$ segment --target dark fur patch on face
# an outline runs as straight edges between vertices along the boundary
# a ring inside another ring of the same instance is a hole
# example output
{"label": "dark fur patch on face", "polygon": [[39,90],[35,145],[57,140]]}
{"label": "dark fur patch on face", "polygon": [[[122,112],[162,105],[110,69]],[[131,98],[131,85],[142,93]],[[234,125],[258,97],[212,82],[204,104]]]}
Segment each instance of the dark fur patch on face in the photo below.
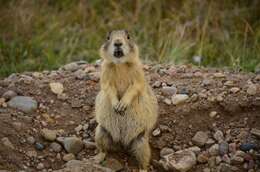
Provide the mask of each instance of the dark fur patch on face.
{"label": "dark fur patch on face", "polygon": [[130,48],[130,52],[133,52],[134,50],[134,44],[130,41],[128,44]]}

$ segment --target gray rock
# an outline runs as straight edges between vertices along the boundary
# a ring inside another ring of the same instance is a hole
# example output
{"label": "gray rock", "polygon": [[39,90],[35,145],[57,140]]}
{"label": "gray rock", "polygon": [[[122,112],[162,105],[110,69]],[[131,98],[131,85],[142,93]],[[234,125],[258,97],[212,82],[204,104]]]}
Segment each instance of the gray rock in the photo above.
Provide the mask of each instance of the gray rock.
{"label": "gray rock", "polygon": [[70,71],[73,72],[79,69],[79,65],[77,63],[73,62],[74,63],[70,63],[63,66],[63,67],[66,71]]}
{"label": "gray rock", "polygon": [[68,162],[66,164],[64,169],[56,170],[52,172],[113,172],[114,170],[104,167],[99,164],[94,163],[92,160],[88,159],[87,159],[83,161],[75,160],[71,160]]}
{"label": "gray rock", "polygon": [[172,96],[171,100],[172,98],[172,104],[176,105],[186,102],[186,100],[190,97],[188,95],[184,94],[177,94],[173,96]]}
{"label": "gray rock", "polygon": [[31,136],[29,136],[26,140],[28,141],[26,142],[32,145],[35,143],[35,138]]}
{"label": "gray rock", "polygon": [[213,139],[209,138],[206,143],[206,146],[210,146],[214,144],[215,142]]}
{"label": "gray rock", "polygon": [[17,94],[17,93],[11,90],[10,90],[6,92],[1,96],[7,100],[9,100],[18,95]]}
{"label": "gray rock", "polygon": [[80,152],[83,149],[84,145],[84,144],[81,139],[80,139],[76,137],[66,137],[63,142],[64,147],[67,152],[70,153],[76,154]]}
{"label": "gray rock", "polygon": [[211,111],[213,112],[210,112],[209,116],[212,118],[214,118],[217,114],[217,112],[215,111]]}
{"label": "gray rock", "polygon": [[164,86],[164,88],[163,86],[161,90],[163,94],[163,95],[167,96],[171,96],[176,94],[177,92],[177,88],[173,86],[169,87],[170,86]]}
{"label": "gray rock", "polygon": [[167,98],[166,97],[163,101],[165,104],[170,105],[171,105],[171,100]]}
{"label": "gray rock", "polygon": [[96,144],[93,142],[87,140],[83,140],[84,144],[86,149],[95,149],[96,148]]}
{"label": "gray rock", "polygon": [[193,152],[197,155],[201,152],[201,149],[197,146],[194,146],[190,147],[187,149]]}
{"label": "gray rock", "polygon": [[244,158],[237,156],[233,156],[231,159],[231,164],[237,165],[238,164],[243,164],[244,160]]}
{"label": "gray rock", "polygon": [[169,166],[169,169],[177,170],[183,172],[185,172],[191,169],[196,163],[196,156],[194,152],[187,150],[181,150],[167,156],[166,164]]}
{"label": "gray rock", "polygon": [[78,134],[83,128],[83,126],[82,125],[78,125],[75,129],[75,130]]}
{"label": "gray rock", "polygon": [[74,71],[75,78],[81,80],[86,79],[90,79],[86,71],[84,70],[81,69],[77,70],[75,73]]}
{"label": "gray rock", "polygon": [[32,158],[32,157],[36,158],[37,156],[37,152],[34,150],[30,150],[32,151],[27,151],[26,154],[27,156]]}
{"label": "gray rock", "polygon": [[20,122],[13,122],[12,124],[13,128],[17,131],[20,131],[22,128],[23,124]]}
{"label": "gray rock", "polygon": [[41,130],[41,134],[43,138],[49,141],[54,141],[56,139],[57,135],[57,131],[55,130],[50,130],[46,128],[45,128]]}
{"label": "gray rock", "polygon": [[205,168],[204,167],[203,172],[211,172],[210,168]]}
{"label": "gray rock", "polygon": [[202,131],[198,131],[194,136],[192,139],[192,141],[195,145],[200,146],[206,145],[204,144],[207,142],[208,138],[208,134],[207,133]]}
{"label": "gray rock", "polygon": [[14,145],[12,144],[10,140],[6,137],[5,137],[1,139],[2,144],[8,148],[11,149],[15,149]]}
{"label": "gray rock", "polygon": [[209,154],[212,156],[217,156],[219,153],[219,145],[217,144],[212,145],[209,149]]}
{"label": "gray rock", "polygon": [[209,79],[205,78],[202,82],[203,87],[204,86],[208,86],[212,84],[213,83],[212,79]]}
{"label": "gray rock", "polygon": [[223,141],[224,140],[224,136],[222,131],[218,130],[214,133],[213,137],[219,142],[219,143]]}
{"label": "gray rock", "polygon": [[44,164],[43,163],[39,163],[36,168],[39,170],[45,169],[44,168]]}
{"label": "gray rock", "polygon": [[216,162],[217,165],[221,163],[222,159],[220,156],[218,156],[215,158]]}
{"label": "gray rock", "polygon": [[8,103],[8,107],[9,106],[13,108],[15,108],[22,111],[26,113],[28,113],[32,112],[37,109],[38,103],[30,97],[22,96],[15,96],[17,97],[13,97]]}
{"label": "gray rock", "polygon": [[246,155],[246,153],[242,151],[238,150],[239,151],[236,151],[234,155],[233,155],[231,159],[231,163],[235,165],[240,164],[242,164],[244,162],[244,158]]}
{"label": "gray rock", "polygon": [[161,82],[159,81],[155,81],[152,85],[153,88],[159,88],[161,86]]}
{"label": "gray rock", "polygon": [[35,144],[35,148],[38,150],[42,150],[46,147],[42,144],[37,142]]}
{"label": "gray rock", "polygon": [[237,87],[232,87],[230,90],[230,92],[235,93],[236,93],[241,89]]}
{"label": "gray rock", "polygon": [[247,89],[247,93],[250,95],[255,95],[257,92],[257,86],[254,84],[249,84]]}
{"label": "gray rock", "polygon": [[69,154],[65,154],[63,157],[63,160],[67,162],[71,160],[74,160],[75,159],[75,155],[72,153],[67,153]]}
{"label": "gray rock", "polygon": [[260,137],[260,130],[255,128],[253,128],[252,130],[251,128],[251,132],[250,130],[251,134],[252,134],[258,137],[259,139]]}
{"label": "gray rock", "polygon": [[174,153],[174,150],[171,148],[166,147],[162,149],[161,149],[160,153],[160,157],[163,158],[163,157],[172,153]]}
{"label": "gray rock", "polygon": [[62,146],[58,143],[54,142],[50,144],[50,148],[55,152],[57,153],[61,152],[62,148]]}
{"label": "gray rock", "polygon": [[221,142],[219,145],[219,154],[222,156],[228,153],[229,149],[229,144],[226,142]]}

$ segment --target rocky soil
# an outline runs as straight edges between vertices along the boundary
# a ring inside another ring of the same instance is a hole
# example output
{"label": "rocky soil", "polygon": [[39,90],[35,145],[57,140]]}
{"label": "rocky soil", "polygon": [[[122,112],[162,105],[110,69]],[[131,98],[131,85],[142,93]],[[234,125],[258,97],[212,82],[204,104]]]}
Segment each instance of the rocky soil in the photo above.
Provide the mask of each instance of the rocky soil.
{"label": "rocky soil", "polygon": [[[214,69],[204,69],[188,66],[152,65],[154,64],[144,65],[147,78],[152,86],[158,98],[159,104],[159,118],[158,123],[152,133],[150,142],[153,154],[151,162],[150,171],[155,172],[165,171],[198,172],[260,172],[260,75],[239,73]],[[74,172],[137,171],[137,165],[133,157],[124,152],[110,154],[108,158],[101,164],[95,163],[94,158],[97,152],[94,141],[94,131],[97,124],[94,117],[94,101],[99,88],[99,74],[100,68],[99,64],[87,64],[83,60],[62,66],[58,71],[28,72],[20,74],[12,74],[7,78],[0,80],[0,172],[7,172],[11,171],[28,172],[38,171],[47,172]]]}

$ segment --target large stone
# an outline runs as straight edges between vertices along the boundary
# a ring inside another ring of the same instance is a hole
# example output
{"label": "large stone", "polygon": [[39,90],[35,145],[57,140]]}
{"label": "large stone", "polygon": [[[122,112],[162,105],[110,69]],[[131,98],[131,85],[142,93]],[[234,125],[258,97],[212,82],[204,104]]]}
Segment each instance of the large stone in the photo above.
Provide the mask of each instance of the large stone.
{"label": "large stone", "polygon": [[196,156],[194,152],[187,150],[181,150],[169,155],[167,158],[167,163],[166,163],[169,168],[169,169],[181,171],[179,172],[185,172],[191,169],[196,163]]}
{"label": "large stone", "polygon": [[163,157],[168,155],[175,152],[174,151],[172,148],[164,147],[166,148],[161,149],[160,153],[160,157],[163,158]]}
{"label": "large stone", "polygon": [[204,146],[208,139],[208,134],[207,133],[202,131],[198,131],[194,136],[192,139],[192,141],[195,145],[200,146]]}
{"label": "large stone", "polygon": [[22,111],[26,113],[28,113],[32,112],[37,109],[38,103],[30,97],[24,96],[15,96],[17,97],[13,97],[8,103],[8,107],[9,106],[12,108],[14,108]]}
{"label": "large stone", "polygon": [[75,160],[70,160],[70,161],[66,163],[65,168],[58,170],[52,171],[55,172],[114,172],[114,170],[112,169],[107,168],[95,163],[91,160],[89,159],[87,159],[83,161]]}
{"label": "large stone", "polygon": [[66,139],[65,137],[63,142],[65,150],[69,153],[77,154],[78,153],[83,149],[84,145],[83,141],[80,139],[76,137],[67,137]]}
{"label": "large stone", "polygon": [[189,97],[188,95],[184,94],[177,94],[173,96],[172,96],[171,100],[172,98],[172,104],[177,105],[185,102]]}

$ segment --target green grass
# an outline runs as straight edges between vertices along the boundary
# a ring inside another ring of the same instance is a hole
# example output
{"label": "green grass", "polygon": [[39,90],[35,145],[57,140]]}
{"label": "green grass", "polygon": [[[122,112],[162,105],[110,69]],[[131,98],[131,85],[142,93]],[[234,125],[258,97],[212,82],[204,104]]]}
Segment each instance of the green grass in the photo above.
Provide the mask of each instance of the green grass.
{"label": "green grass", "polygon": [[260,67],[260,2],[256,0],[249,1],[235,0],[226,1],[224,0],[214,1],[200,0],[202,1],[188,0],[177,1],[163,0],[134,0],[125,1],[113,0],[109,1],[101,0],[86,1],[82,0],[58,0],[54,1],[50,0],[0,0],[0,76],[6,76],[14,72],[18,72],[35,70],[56,69],[61,65],[76,60],[84,60],[92,62],[99,58],[98,50],[105,38],[106,33],[111,30],[124,28],[129,30],[135,38],[140,47],[141,53],[141,57],[146,60],[150,60],[165,63],[171,62],[177,64],[195,63],[192,61],[193,56],[202,56],[202,61],[200,65],[208,67],[228,67],[235,70],[254,71],[256,67]]}

